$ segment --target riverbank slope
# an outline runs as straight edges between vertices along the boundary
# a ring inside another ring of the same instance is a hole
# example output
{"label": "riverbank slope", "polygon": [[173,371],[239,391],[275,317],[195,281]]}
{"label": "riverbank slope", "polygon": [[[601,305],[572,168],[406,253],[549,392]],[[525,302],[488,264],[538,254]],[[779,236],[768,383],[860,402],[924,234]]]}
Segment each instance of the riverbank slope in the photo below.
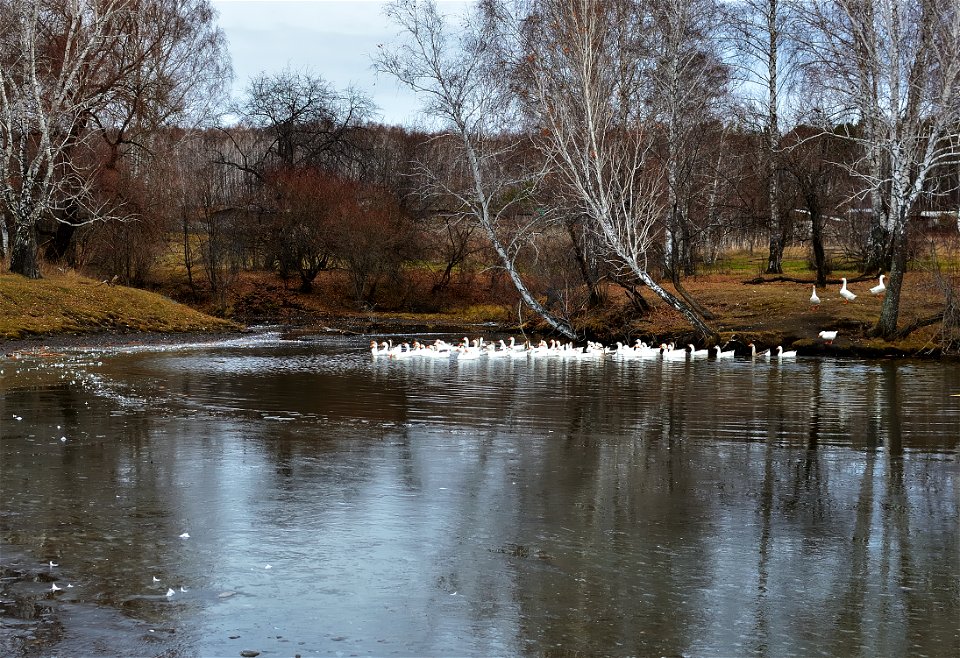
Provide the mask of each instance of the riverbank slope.
{"label": "riverbank slope", "polygon": [[[942,322],[933,322],[891,342],[868,337],[879,314],[883,297],[868,293],[875,280],[859,280],[850,272],[849,285],[859,295],[853,303],[845,303],[838,294],[839,278],[817,291],[822,303],[814,307],[810,302],[811,286],[801,280],[766,277],[745,278],[742,272],[721,272],[685,279],[685,288],[715,316],[709,322],[720,333],[720,343],[744,349],[752,341],[761,349],[779,345],[808,354],[939,357],[950,339]],[[0,351],[7,352],[44,345],[99,344],[107,342],[195,340],[198,336],[240,331],[243,325],[216,318],[160,295],[66,273],[35,281],[8,274],[0,274]],[[467,305],[440,313],[361,312],[331,301],[336,295],[325,294],[322,281],[314,293],[302,293],[262,274],[246,281],[248,301],[255,290],[257,305],[246,304],[243,320],[252,324],[270,323],[309,333],[407,334],[434,332],[475,335],[502,332],[522,332],[538,336],[546,332],[530,314],[518,315],[516,301],[503,298]],[[618,287],[607,288],[607,302],[599,309],[580,314],[580,326],[585,336],[610,344],[641,338],[651,343],[670,342],[702,346],[681,317],[647,292],[645,296],[653,310],[640,314]],[[904,328],[944,311],[942,281],[925,272],[910,272],[905,281],[900,323]],[[838,339],[829,344],[818,338],[819,331],[838,331]]]}
{"label": "riverbank slope", "polygon": [[216,318],[152,292],[106,283],[71,273],[52,275],[40,280],[32,280],[4,272],[0,277],[0,342],[55,336],[89,336],[97,334],[115,334],[119,335],[149,333],[224,332],[237,330],[241,326],[231,321]]}

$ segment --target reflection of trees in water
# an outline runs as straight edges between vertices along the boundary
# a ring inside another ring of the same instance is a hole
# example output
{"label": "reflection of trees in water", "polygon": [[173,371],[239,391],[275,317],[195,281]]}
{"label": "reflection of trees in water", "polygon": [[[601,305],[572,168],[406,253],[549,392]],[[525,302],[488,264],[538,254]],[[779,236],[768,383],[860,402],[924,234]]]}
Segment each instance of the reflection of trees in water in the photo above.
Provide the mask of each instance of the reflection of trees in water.
{"label": "reflection of trees in water", "polygon": [[[956,624],[931,611],[948,611],[956,597],[955,586],[947,585],[933,574],[939,572],[945,580],[956,579],[956,505],[944,515],[920,514],[916,522],[911,521],[912,511],[920,512],[927,504],[926,495],[911,499],[910,491],[927,485],[923,472],[923,459],[916,464],[908,460],[903,448],[902,385],[898,364],[890,362],[880,365],[879,381],[873,390],[877,397],[875,418],[877,422],[868,424],[867,446],[885,446],[883,452],[867,449],[856,507],[855,523],[849,550],[849,578],[837,583],[837,598],[842,602],[834,616],[832,646],[837,653],[863,652],[875,655],[882,653],[944,655],[957,652]],[[946,537],[952,537],[953,548],[940,555],[947,561],[937,565],[937,551],[917,553],[912,546],[915,538],[940,534],[937,525],[947,523]],[[887,624],[880,626],[866,621],[875,618],[887,620]],[[914,565],[915,556],[932,563]],[[911,475],[904,473],[908,463],[913,467]]]}
{"label": "reflection of trees in water", "polygon": [[[911,457],[911,428],[920,427],[903,409],[915,396],[901,367],[852,368],[814,360],[781,367],[770,364],[498,362],[463,364],[377,363],[343,375],[288,378],[272,405],[312,414],[289,422],[265,421],[256,410],[197,417],[152,418],[148,409],[112,419],[108,403],[88,410],[76,390],[29,402],[66,427],[68,417],[90,435],[121,436],[121,441],[75,445],[41,454],[25,493],[46,500],[67,489],[103,508],[91,515],[62,506],[43,510],[45,529],[68,517],[73,527],[102,535],[105,527],[118,529],[110,542],[87,538],[112,563],[144,567],[176,554],[176,546],[150,545],[157,536],[177,537],[183,517],[203,518],[203,506],[225,512],[210,523],[227,537],[237,521],[280,527],[355,520],[345,509],[364,511],[367,521],[382,521],[391,504],[415,536],[378,535],[420,555],[403,563],[422,568],[414,576],[436,584],[436,597],[467,591],[472,634],[493,640],[515,633],[517,646],[594,653],[660,655],[731,646],[731,636],[716,631],[717,621],[736,617],[741,640],[752,653],[776,654],[825,645],[835,654],[879,653],[916,644],[929,654],[951,642],[956,588],[916,582],[933,574],[955,579],[956,513],[955,478],[941,461]],[[266,379],[251,378],[217,390],[250,398],[250,386],[270,387]],[[442,604],[413,599],[441,624]],[[222,457],[238,445],[243,454],[239,468]],[[212,458],[176,449],[181,438]],[[175,486],[185,471],[192,485],[186,494]],[[210,385],[193,380],[193,391],[202,396]],[[127,540],[149,548],[134,556]],[[59,484],[40,474],[67,473]],[[283,396],[303,398],[284,407]]]}
{"label": "reflection of trees in water", "polygon": [[[700,520],[709,516],[698,511],[709,506],[688,470],[691,464],[682,441],[686,406],[682,395],[684,365],[651,363],[637,369],[602,372],[590,395],[558,389],[557,425],[567,428],[565,436],[536,443],[538,450],[523,453],[524,473],[529,485],[519,491],[517,527],[504,531],[531,545],[531,555],[517,572],[517,602],[527,623],[524,639],[545,651],[561,645],[564,651],[577,651],[651,654],[675,651],[687,644],[688,615],[695,614],[693,605],[682,605],[680,592],[702,562]],[[676,547],[661,545],[675,525],[684,538]],[[530,562],[538,549],[546,552],[539,561]]]}

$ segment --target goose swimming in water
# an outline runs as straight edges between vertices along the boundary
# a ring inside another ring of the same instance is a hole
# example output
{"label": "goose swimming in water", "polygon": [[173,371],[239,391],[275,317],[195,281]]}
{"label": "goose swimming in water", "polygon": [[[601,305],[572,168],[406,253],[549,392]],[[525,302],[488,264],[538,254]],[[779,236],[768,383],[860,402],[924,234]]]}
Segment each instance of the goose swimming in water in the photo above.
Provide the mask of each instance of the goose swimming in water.
{"label": "goose swimming in water", "polygon": [[758,358],[764,359],[768,358],[770,354],[768,349],[761,352],[757,352],[756,347],[751,341],[748,345],[751,350],[751,358],[754,359]]}
{"label": "goose swimming in water", "polygon": [[788,351],[784,351],[782,346],[778,346],[774,355],[774,358],[781,359],[791,359],[796,358],[798,352],[794,350]]}
{"label": "goose swimming in water", "polygon": [[733,358],[735,355],[735,350],[723,351],[721,346],[718,346],[713,349],[716,349],[716,359]]}

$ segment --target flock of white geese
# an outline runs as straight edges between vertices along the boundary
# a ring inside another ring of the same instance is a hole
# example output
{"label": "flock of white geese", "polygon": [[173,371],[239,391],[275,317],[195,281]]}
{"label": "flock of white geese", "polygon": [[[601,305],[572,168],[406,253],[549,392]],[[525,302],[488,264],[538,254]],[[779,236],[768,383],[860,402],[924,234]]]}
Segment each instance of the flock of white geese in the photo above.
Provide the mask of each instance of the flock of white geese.
{"label": "flock of white geese", "polygon": [[[692,343],[684,347],[669,343],[652,346],[638,339],[632,346],[619,342],[613,348],[597,342],[587,341],[586,347],[554,340],[542,340],[535,344],[529,341],[519,344],[514,337],[488,342],[481,338],[471,340],[465,337],[458,343],[449,343],[437,338],[433,343],[423,343],[417,340],[394,345],[392,340],[380,342],[371,341],[370,350],[373,357],[385,357],[394,359],[431,358],[466,360],[484,358],[504,358],[519,359],[555,357],[569,359],[600,359],[608,356],[621,359],[651,359],[680,360],[708,358],[726,359],[735,357],[735,350],[725,351],[721,348],[697,349]],[[771,350],[757,351],[753,343],[749,343],[751,358],[776,360],[793,359],[797,357],[797,351],[784,351],[781,345]]]}
{"label": "flock of white geese", "polygon": [[[465,336],[460,343],[452,344],[437,338],[433,343],[422,343],[417,340],[395,344],[390,340],[381,342],[371,341],[370,350],[373,357],[384,357],[396,359],[418,358],[440,358],[464,360],[487,358],[529,358],[552,357],[586,359],[610,356],[622,359],[651,359],[680,360],[705,358],[726,359],[735,357],[735,350],[724,351],[721,347],[698,349],[691,343],[685,347],[669,343],[652,346],[638,339],[631,345],[618,342],[615,347],[609,347],[597,342],[588,341],[585,347],[553,340],[542,340],[535,344],[527,341],[519,345],[514,338],[487,342],[482,338],[470,340]],[[758,351],[752,342],[748,344],[751,359],[787,360],[797,358],[796,350],[785,351],[781,345],[769,350]],[[846,303],[856,299],[856,294],[850,291],[844,277],[839,293]],[[817,335],[827,344],[831,344],[839,332],[823,330]],[[870,289],[871,294],[879,295],[885,292],[884,275],[880,275],[879,284]],[[820,301],[814,285],[810,302],[813,307],[819,306]]]}

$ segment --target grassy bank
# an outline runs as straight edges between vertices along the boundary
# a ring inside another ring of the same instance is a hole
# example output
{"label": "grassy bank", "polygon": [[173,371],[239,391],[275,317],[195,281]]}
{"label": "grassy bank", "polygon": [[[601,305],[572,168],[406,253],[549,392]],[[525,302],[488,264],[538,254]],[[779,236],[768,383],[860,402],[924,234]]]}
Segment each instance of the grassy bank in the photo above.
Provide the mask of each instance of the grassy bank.
{"label": "grassy bank", "polygon": [[[720,333],[722,343],[745,345],[752,341],[760,348],[782,345],[810,353],[873,355],[939,355],[944,336],[942,323],[930,324],[893,343],[867,337],[879,317],[882,298],[868,293],[876,279],[860,280],[853,268],[834,271],[826,288],[818,289],[822,304],[815,309],[809,304],[812,275],[799,253],[784,262],[787,280],[759,276],[763,254],[732,254],[705,274],[684,278],[685,288],[715,316],[708,322]],[[283,283],[273,273],[244,272],[232,287],[228,312],[243,323],[279,323],[309,330],[365,333],[471,332],[488,333],[494,329],[538,335],[546,330],[531,313],[522,310],[506,278],[484,273],[460,276],[440,302],[421,291],[419,298],[435,304],[437,309],[420,313],[356,309],[343,271],[321,272],[311,293],[299,292],[294,282]],[[0,274],[0,340],[21,340],[32,336],[205,332],[231,331],[240,327],[149,292],[105,283],[70,273],[55,273],[35,282],[11,274]],[[605,286],[606,302],[599,308],[578,311],[576,322],[585,335],[609,344],[641,338],[651,342],[699,343],[683,319],[648,291],[642,291],[653,311],[639,314],[618,286]],[[901,327],[944,310],[944,284],[958,286],[957,266],[947,275],[918,270],[906,274],[900,316]],[[175,272],[154,284],[174,297],[185,291]],[[838,294],[840,277],[846,277],[858,299],[845,304]],[[839,330],[839,338],[829,347],[816,337],[821,330]],[[202,300],[190,302],[211,313]],[[416,299],[418,294],[407,291],[404,296]]]}
{"label": "grassy bank", "polygon": [[40,280],[31,280],[4,272],[0,277],[0,341],[15,340],[39,336],[70,334],[85,334],[101,332],[122,333],[156,332],[160,333],[226,331],[238,328],[234,323],[214,318],[157,294],[132,288],[111,285],[71,273],[49,276]]}

